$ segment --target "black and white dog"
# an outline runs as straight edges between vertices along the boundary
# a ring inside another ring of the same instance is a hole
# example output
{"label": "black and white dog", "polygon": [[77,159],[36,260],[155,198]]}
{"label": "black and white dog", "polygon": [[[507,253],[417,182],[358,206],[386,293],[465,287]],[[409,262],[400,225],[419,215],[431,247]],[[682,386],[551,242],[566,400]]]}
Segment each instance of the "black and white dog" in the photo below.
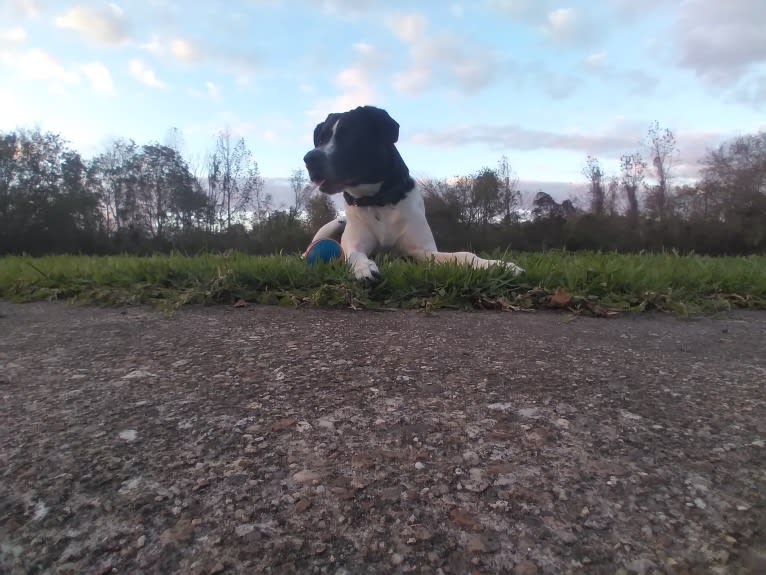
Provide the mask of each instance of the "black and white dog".
{"label": "black and white dog", "polygon": [[423,197],[394,144],[398,140],[399,125],[385,110],[366,105],[344,113],[331,113],[324,122],[317,125],[313,137],[315,148],[307,153],[304,159],[311,181],[318,185],[320,191],[329,194],[343,192],[346,205],[345,216],[328,223],[315,234],[314,239],[329,238],[339,241],[356,278],[366,280],[378,279],[379,275],[377,265],[369,256],[378,250],[383,249],[420,260],[433,260],[437,262],[455,262],[483,268],[493,265],[502,265],[517,276],[524,271],[514,263],[483,259],[470,252],[439,253],[426,218]]}

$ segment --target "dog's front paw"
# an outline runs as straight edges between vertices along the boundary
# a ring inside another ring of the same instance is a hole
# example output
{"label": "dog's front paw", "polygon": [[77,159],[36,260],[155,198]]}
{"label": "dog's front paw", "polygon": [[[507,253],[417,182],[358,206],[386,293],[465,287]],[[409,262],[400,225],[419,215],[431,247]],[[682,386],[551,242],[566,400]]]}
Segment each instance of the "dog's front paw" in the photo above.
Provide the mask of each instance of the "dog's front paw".
{"label": "dog's front paw", "polygon": [[375,262],[359,252],[356,252],[349,255],[348,259],[353,275],[358,280],[373,283],[377,282],[380,278],[380,272]]}
{"label": "dog's front paw", "polygon": [[511,273],[515,276],[521,275],[525,273],[524,269],[514,263],[509,261],[499,260],[483,260],[483,262],[486,262],[482,267],[500,266]]}

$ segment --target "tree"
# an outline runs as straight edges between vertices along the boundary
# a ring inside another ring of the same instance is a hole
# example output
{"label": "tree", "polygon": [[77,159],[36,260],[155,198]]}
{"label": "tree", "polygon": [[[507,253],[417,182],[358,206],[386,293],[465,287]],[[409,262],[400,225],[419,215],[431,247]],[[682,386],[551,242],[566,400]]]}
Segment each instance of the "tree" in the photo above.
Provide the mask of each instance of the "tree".
{"label": "tree", "polygon": [[131,140],[115,140],[108,149],[91,160],[88,170],[88,186],[98,199],[104,224],[103,228],[107,236],[125,229],[140,227],[136,189],[139,177],[138,146]]}
{"label": "tree", "polygon": [[604,177],[603,171],[597,158],[588,154],[585,167],[581,171],[588,181],[589,186],[588,190],[590,198],[590,211],[595,215],[603,215],[605,210],[605,193],[603,181]]}
{"label": "tree", "polygon": [[639,213],[638,192],[644,182],[647,165],[638,152],[637,153],[622,155],[620,159],[620,183],[625,194],[627,203],[627,217],[632,226],[637,225]]}
{"label": "tree", "polygon": [[85,166],[79,154],[69,148],[61,136],[36,130],[22,131],[0,136],[0,246],[3,251],[28,251],[32,253],[43,253],[50,251],[76,250],[81,239],[96,230],[98,217],[94,197],[85,190]]}
{"label": "tree", "polygon": [[521,194],[518,188],[519,178],[513,170],[508,159],[504,154],[498,162],[498,167],[496,173],[500,183],[500,199],[502,207],[503,222],[508,223],[519,220],[517,211],[521,204]]}
{"label": "tree", "polygon": [[619,195],[620,181],[618,177],[614,175],[612,175],[608,178],[606,187],[605,210],[606,214],[612,217],[619,214],[619,200],[618,202]]}
{"label": "tree", "polygon": [[673,133],[668,129],[661,129],[657,121],[649,126],[646,143],[652,163],[656,184],[650,187],[647,194],[647,208],[651,216],[661,221],[669,215],[670,209],[669,199],[670,195],[670,183],[672,179],[672,169],[678,155],[678,150]]}
{"label": "tree", "polygon": [[493,170],[485,167],[481,169],[478,173],[471,178],[469,204],[472,215],[471,222],[485,225],[491,222],[504,211],[504,203],[501,195],[502,185],[497,173]]}
{"label": "tree", "polygon": [[742,136],[721,145],[716,149],[709,152],[703,160],[702,181],[699,186],[703,201],[703,207],[706,218],[722,220],[734,227],[735,232],[746,237],[750,245],[756,246],[766,242],[766,132],[761,132],[755,135]]}
{"label": "tree", "polygon": [[313,235],[319,228],[337,217],[337,209],[332,199],[329,195],[319,192],[316,192],[307,194],[305,204],[306,216],[308,229]]}
{"label": "tree", "polygon": [[233,141],[230,130],[224,130],[218,134],[214,151],[208,161],[208,195],[214,210],[216,223],[219,228],[230,228],[233,223],[241,222],[249,211],[255,224],[263,219],[271,207],[271,196],[263,193],[263,181],[260,175],[257,162],[253,160],[251,151],[247,147],[243,138]]}
{"label": "tree", "polygon": [[292,192],[293,192],[293,204],[292,209],[295,215],[300,214],[304,207],[307,199],[306,194],[306,177],[303,169],[297,169],[292,172],[289,180]]}

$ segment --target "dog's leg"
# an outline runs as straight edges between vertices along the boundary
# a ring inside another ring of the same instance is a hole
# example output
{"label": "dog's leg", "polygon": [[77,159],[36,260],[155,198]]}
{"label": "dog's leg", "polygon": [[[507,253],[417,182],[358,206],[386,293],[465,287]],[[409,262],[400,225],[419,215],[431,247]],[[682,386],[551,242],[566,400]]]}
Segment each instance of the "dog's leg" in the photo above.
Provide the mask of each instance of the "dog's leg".
{"label": "dog's leg", "polygon": [[321,239],[331,239],[340,243],[344,231],[346,226],[346,222],[345,218],[341,217],[327,223],[318,230],[313,237],[312,242]]}
{"label": "dog's leg", "polygon": [[346,227],[341,240],[341,246],[346,256],[347,261],[351,267],[352,272],[357,279],[368,281],[377,281],[380,277],[379,270],[375,262],[368,257],[375,249],[377,245],[377,241],[372,233],[365,228],[358,226]]}
{"label": "dog's leg", "polygon": [[417,259],[423,261],[431,260],[440,263],[456,263],[477,268],[487,268],[493,266],[501,266],[505,268],[516,276],[523,274],[525,270],[514,263],[501,260],[494,260],[484,259],[470,252],[444,252],[423,251],[411,254]]}

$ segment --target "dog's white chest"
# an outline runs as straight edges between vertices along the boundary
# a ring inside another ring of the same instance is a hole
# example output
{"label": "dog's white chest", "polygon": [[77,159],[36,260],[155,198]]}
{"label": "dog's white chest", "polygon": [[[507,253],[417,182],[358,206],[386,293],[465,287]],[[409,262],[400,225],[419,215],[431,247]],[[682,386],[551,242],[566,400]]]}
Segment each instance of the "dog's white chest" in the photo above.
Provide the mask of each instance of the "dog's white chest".
{"label": "dog's white chest", "polygon": [[368,232],[372,234],[375,238],[379,248],[389,250],[395,247],[402,233],[404,226],[402,214],[400,210],[396,210],[389,206],[383,207],[350,207],[347,211],[347,216],[350,220],[354,219],[360,225],[364,226]]}

